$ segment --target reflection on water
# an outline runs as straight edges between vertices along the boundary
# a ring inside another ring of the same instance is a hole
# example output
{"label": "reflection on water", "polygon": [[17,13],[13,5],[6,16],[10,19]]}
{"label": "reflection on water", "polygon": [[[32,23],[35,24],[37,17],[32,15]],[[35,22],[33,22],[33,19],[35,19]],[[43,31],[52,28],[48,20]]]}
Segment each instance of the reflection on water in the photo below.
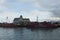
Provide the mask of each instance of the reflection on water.
{"label": "reflection on water", "polygon": [[60,40],[60,28],[54,29],[48,29],[50,30],[42,29],[33,29],[21,28],[0,28],[0,40]]}

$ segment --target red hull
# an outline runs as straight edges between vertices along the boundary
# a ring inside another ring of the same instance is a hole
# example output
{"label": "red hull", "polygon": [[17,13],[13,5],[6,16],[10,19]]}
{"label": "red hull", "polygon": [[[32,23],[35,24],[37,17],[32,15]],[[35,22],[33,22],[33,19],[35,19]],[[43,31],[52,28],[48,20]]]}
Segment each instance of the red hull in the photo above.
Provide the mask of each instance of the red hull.
{"label": "red hull", "polygon": [[15,28],[20,26],[12,23],[0,23],[0,27],[7,28]]}
{"label": "red hull", "polygon": [[55,28],[59,27],[54,24],[52,24],[46,23],[48,24],[44,23],[46,24],[42,23],[31,23],[27,25],[27,27],[34,28]]}
{"label": "red hull", "polygon": [[11,23],[0,23],[0,27],[7,28],[12,28],[23,27],[34,28],[55,28],[59,27],[54,24],[46,23],[41,23],[35,22],[32,22],[28,23],[28,24],[24,26],[25,25],[18,25]]}

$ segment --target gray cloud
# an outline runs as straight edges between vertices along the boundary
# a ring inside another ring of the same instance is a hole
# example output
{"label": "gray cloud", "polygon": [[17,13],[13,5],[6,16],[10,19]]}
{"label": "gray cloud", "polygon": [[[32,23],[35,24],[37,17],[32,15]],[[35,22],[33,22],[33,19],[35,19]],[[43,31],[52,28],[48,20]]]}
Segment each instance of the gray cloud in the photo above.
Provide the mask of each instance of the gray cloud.
{"label": "gray cloud", "polygon": [[[54,17],[60,17],[60,0],[35,0],[31,1],[33,0],[28,1],[26,0],[26,1],[31,3],[32,6],[38,9],[41,11],[47,11],[52,12]],[[32,5],[32,4],[33,4],[34,5]]]}
{"label": "gray cloud", "polygon": [[42,6],[44,9],[45,7],[45,10],[52,12],[54,17],[60,17],[60,0],[38,0],[38,1],[41,7]]}

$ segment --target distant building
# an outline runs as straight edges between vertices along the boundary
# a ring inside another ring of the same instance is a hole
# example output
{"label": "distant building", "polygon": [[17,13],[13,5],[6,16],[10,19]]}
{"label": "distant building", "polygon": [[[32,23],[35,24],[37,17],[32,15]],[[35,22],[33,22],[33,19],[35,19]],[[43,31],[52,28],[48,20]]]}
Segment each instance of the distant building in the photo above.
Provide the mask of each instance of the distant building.
{"label": "distant building", "polygon": [[19,18],[14,18],[13,23],[16,24],[21,25],[19,24],[24,24],[25,25],[29,23],[30,21],[30,19],[28,18],[23,18],[22,14]]}

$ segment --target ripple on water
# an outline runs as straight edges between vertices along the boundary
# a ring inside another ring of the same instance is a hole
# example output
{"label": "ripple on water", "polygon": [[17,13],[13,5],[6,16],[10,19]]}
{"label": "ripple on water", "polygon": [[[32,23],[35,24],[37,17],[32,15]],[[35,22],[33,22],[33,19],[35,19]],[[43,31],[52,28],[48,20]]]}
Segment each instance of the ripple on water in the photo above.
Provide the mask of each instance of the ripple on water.
{"label": "ripple on water", "polygon": [[53,29],[47,30],[43,29],[45,30],[41,29],[34,29],[30,30],[32,29],[22,28],[0,28],[0,40],[60,40],[60,28]]}

